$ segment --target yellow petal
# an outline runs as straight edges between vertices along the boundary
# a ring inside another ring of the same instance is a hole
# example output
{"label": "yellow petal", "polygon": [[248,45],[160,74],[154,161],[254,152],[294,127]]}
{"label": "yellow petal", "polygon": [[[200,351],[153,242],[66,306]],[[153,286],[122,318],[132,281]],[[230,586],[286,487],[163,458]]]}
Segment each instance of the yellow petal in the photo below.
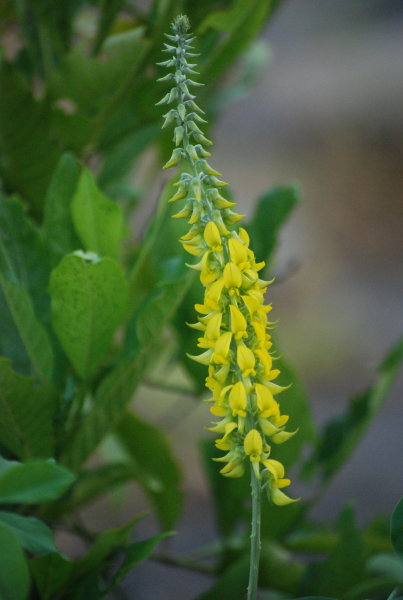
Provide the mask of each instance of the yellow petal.
{"label": "yellow petal", "polygon": [[255,366],[255,357],[253,352],[243,343],[238,345],[237,350],[237,363],[241,371],[244,378],[248,377],[250,375],[255,375],[256,373],[254,368]]}
{"label": "yellow petal", "polygon": [[224,285],[228,288],[240,288],[242,281],[242,276],[241,272],[235,263],[230,262],[225,265],[223,276],[224,278]]}
{"label": "yellow petal", "polygon": [[222,251],[222,242],[220,233],[217,226],[213,221],[209,221],[206,226],[204,232],[204,239],[206,243],[209,247],[215,251]]}
{"label": "yellow petal", "polygon": [[298,429],[293,432],[280,431],[280,432],[274,434],[271,438],[272,441],[277,444],[280,444],[285,442],[297,433]]}
{"label": "yellow petal", "polygon": [[296,502],[300,500],[300,498],[294,499],[290,498],[283,492],[277,488],[275,487],[271,487],[270,490],[270,497],[273,503],[279,506],[283,506]]}
{"label": "yellow petal", "polygon": [[252,462],[259,461],[263,450],[263,441],[261,436],[259,432],[255,429],[251,429],[245,437],[244,442],[244,448],[245,452],[249,457]]}

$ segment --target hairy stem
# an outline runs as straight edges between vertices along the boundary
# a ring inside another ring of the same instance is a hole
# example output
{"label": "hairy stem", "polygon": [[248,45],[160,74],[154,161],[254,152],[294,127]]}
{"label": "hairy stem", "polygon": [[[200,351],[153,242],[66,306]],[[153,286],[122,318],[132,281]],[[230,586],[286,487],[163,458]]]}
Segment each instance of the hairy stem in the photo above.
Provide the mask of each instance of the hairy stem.
{"label": "hairy stem", "polygon": [[256,600],[258,589],[258,581],[259,565],[261,545],[260,533],[261,519],[261,483],[257,478],[254,470],[251,464],[251,483],[252,505],[251,545],[250,548],[250,560],[249,579],[247,596],[247,600]]}

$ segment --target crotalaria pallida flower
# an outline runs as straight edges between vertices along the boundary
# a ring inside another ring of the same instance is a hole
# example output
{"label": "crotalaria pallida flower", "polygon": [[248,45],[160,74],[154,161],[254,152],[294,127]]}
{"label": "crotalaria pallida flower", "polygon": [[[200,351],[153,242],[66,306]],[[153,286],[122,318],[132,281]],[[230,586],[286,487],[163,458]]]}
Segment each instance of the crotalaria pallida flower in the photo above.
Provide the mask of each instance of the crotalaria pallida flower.
{"label": "crotalaria pallida flower", "polygon": [[201,84],[190,79],[196,72],[191,62],[197,54],[192,53],[192,37],[187,33],[189,26],[187,18],[181,15],[172,24],[172,35],[167,35],[169,42],[163,45],[170,58],[159,64],[171,70],[160,81],[172,83],[172,88],[158,104],[173,105],[166,114],[163,127],[174,125],[174,150],[164,169],[182,164],[186,170],[182,170],[176,185],[177,190],[169,202],[183,201],[184,205],[174,217],[186,219],[191,228],[180,240],[185,250],[197,259],[190,267],[198,271],[205,290],[203,302],[194,306],[199,316],[197,322],[189,325],[201,333],[197,343],[202,352],[190,358],[209,367],[205,385],[212,393],[210,410],[217,419],[210,430],[218,434],[215,446],[226,454],[214,460],[225,463],[220,472],[227,477],[239,477],[244,473],[245,463],[250,462],[257,478],[267,485],[268,495],[275,504],[282,505],[296,501],[287,497],[281,490],[291,482],[284,475],[284,466],[278,461],[270,458],[271,445],[284,443],[295,433],[284,430],[289,417],[282,414],[276,397],[284,388],[274,382],[280,372],[274,367],[270,349],[272,345],[269,331],[273,324],[266,318],[271,309],[263,300],[269,282],[261,279],[259,273],[265,265],[264,261],[257,263],[253,252],[249,247],[249,236],[245,229],[236,225],[243,217],[233,210],[235,204],[221,195],[220,189],[227,184],[220,179],[220,175],[206,160],[211,154],[205,149],[213,143],[205,136],[199,125],[206,123],[190,89]]}

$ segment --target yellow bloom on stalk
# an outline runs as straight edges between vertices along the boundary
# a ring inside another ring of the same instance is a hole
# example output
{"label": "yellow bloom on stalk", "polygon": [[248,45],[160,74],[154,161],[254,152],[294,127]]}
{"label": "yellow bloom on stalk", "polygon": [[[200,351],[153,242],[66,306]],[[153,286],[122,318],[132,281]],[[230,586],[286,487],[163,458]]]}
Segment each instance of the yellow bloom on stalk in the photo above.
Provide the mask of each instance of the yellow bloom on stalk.
{"label": "yellow bloom on stalk", "polygon": [[188,266],[200,272],[200,280],[205,289],[203,303],[195,306],[199,320],[189,326],[201,332],[198,342],[201,353],[190,358],[209,367],[205,385],[212,391],[212,414],[218,418],[210,429],[221,436],[216,442],[216,447],[227,454],[214,460],[226,463],[220,472],[227,477],[240,477],[244,471],[244,464],[249,461],[257,478],[266,482],[269,497],[275,504],[282,505],[294,502],[280,490],[290,483],[284,476],[284,468],[280,462],[270,458],[272,443],[279,444],[288,440],[296,432],[287,432],[284,428],[289,416],[281,414],[279,404],[275,398],[284,388],[272,382],[280,372],[273,368],[273,360],[269,352],[271,344],[269,331],[273,325],[266,319],[271,307],[264,305],[264,296],[269,282],[259,279],[259,271],[265,266],[264,262],[257,263],[253,252],[249,247],[249,237],[245,229],[233,227],[243,217],[232,210],[234,204],[221,195],[219,189],[227,184],[219,179],[220,174],[207,163],[206,158],[211,155],[204,147],[211,144],[198,125],[206,122],[202,117],[203,112],[197,105],[190,89],[198,84],[189,77],[196,73],[188,60],[194,57],[191,44],[193,38],[187,33],[189,25],[186,17],[180,16],[174,22],[164,50],[170,57],[161,64],[171,70],[162,80],[171,82],[173,87],[158,104],[173,104],[166,114],[164,126],[171,123],[175,125],[173,141],[176,147],[164,168],[170,168],[184,161],[189,166],[189,172],[182,171],[176,184],[176,192],[168,202],[185,201],[184,205],[174,218],[185,218],[190,226],[189,231],[180,240],[185,250],[198,261]]}

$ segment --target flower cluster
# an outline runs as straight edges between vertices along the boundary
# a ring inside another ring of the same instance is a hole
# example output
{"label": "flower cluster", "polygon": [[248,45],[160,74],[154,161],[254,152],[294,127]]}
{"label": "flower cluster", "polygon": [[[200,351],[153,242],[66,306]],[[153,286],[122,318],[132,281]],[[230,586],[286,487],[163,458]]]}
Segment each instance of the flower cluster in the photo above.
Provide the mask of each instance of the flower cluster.
{"label": "flower cluster", "polygon": [[275,398],[284,388],[274,382],[280,371],[274,368],[270,350],[272,344],[269,332],[273,324],[268,322],[267,315],[271,307],[264,304],[264,296],[269,282],[259,278],[259,272],[264,266],[263,262],[257,263],[253,252],[249,247],[249,237],[245,229],[234,226],[244,217],[232,210],[235,205],[220,194],[220,189],[227,184],[220,179],[220,175],[206,160],[211,154],[205,149],[212,144],[198,125],[206,123],[190,89],[201,84],[192,80],[195,65],[187,61],[198,55],[191,52],[193,38],[187,33],[189,26],[186,16],[178,16],[174,22],[164,50],[170,55],[169,59],[159,64],[172,70],[159,81],[172,82],[172,88],[158,104],[175,105],[166,113],[163,127],[174,123],[174,150],[164,168],[172,167],[182,162],[189,167],[182,171],[176,184],[177,190],[169,202],[184,201],[184,206],[173,218],[186,218],[191,228],[180,240],[185,250],[199,260],[189,266],[198,271],[205,290],[203,303],[194,306],[199,316],[197,322],[189,325],[200,332],[198,343],[202,353],[190,358],[209,367],[205,385],[211,390],[212,414],[218,419],[210,430],[220,435],[215,446],[226,454],[216,460],[225,463],[220,473],[228,477],[238,477],[243,474],[245,461],[250,461],[256,478],[266,484],[269,496],[275,504],[283,505],[293,501],[280,490],[291,482],[284,477],[284,465],[270,457],[271,445],[285,443],[295,432],[284,431],[289,417],[281,413],[279,403]]}

